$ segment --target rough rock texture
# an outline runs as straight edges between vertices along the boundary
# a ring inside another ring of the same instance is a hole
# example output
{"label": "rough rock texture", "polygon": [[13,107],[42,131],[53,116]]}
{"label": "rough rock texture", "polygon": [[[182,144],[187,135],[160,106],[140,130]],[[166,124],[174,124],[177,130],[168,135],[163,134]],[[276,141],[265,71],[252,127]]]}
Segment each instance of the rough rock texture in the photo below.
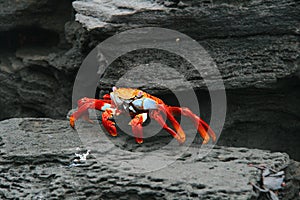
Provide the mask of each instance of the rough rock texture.
{"label": "rough rock texture", "polygon": [[[300,5],[298,1],[179,1],[116,1],[76,1],[72,3],[76,13],[76,20],[86,28],[77,40],[78,46],[83,52],[90,49],[103,40],[103,36],[110,36],[117,32],[133,28],[149,26],[157,26],[181,31],[194,39],[206,49],[216,63],[224,81],[227,93],[228,103],[228,110],[224,129],[219,142],[220,145],[235,146],[245,146],[255,148],[262,148],[287,152],[295,159],[300,160],[299,150],[300,112],[299,102],[300,97],[298,92],[300,88],[299,73],[299,17]],[[157,81],[158,73],[163,74],[164,80],[174,83],[169,89],[184,90],[177,74],[161,70],[166,66],[173,68],[186,78],[195,88],[206,89],[203,80],[190,64],[179,56],[159,50],[151,49],[145,49],[131,52],[117,59],[106,71],[100,81],[99,88],[106,91],[126,77],[121,85],[132,85],[161,96],[167,103],[172,104],[174,96],[170,95],[161,95],[165,91],[170,92],[167,87],[161,87],[161,82]],[[209,95],[204,91],[198,90],[197,93],[204,118],[209,121]],[[140,66],[139,77],[135,77],[134,70]],[[125,73],[136,67],[130,74],[132,78]],[[203,77],[210,80],[210,77]]]}
{"label": "rough rock texture", "polygon": [[[194,159],[193,151],[187,150],[182,157],[169,166],[160,170],[147,173],[126,173],[121,164],[129,161],[140,162],[138,158],[128,157],[129,151],[125,154],[120,154],[117,145],[112,149],[115,153],[115,157],[107,158],[107,154],[96,154],[92,151],[86,162],[82,163],[78,166],[70,165],[75,158],[74,153],[78,151],[78,147],[85,148],[75,131],[69,128],[67,121],[47,119],[26,118],[24,119],[11,119],[0,122],[1,141],[0,150],[0,198],[5,199],[13,199],[17,198],[26,199],[157,199],[256,199],[248,182],[257,180],[259,176],[259,170],[248,166],[248,164],[266,164],[276,169],[286,168],[288,172],[287,188],[279,194],[285,199],[296,199],[299,192],[299,185],[297,163],[289,159],[288,155],[284,153],[272,153],[265,151],[253,149],[239,148],[217,147],[211,151],[207,157],[200,159]],[[161,138],[156,143],[139,145],[134,146],[135,151],[145,151],[151,153],[152,148],[165,138]],[[85,123],[86,134],[98,134],[99,129]],[[166,159],[173,154],[167,153],[160,155]]]}
{"label": "rough rock texture", "polygon": [[[0,120],[12,117],[31,116],[63,118],[71,107],[71,93],[75,75],[84,57],[100,42],[120,31],[138,27],[157,26],[181,31],[194,39],[204,47],[215,61],[222,75],[227,90],[228,108],[226,123],[219,144],[231,146],[244,146],[270,149],[276,151],[286,151],[295,159],[300,160],[299,149],[300,114],[299,99],[299,31],[299,1],[293,0],[258,1],[254,0],[240,1],[198,1],[194,0],[172,1],[157,0],[123,1],[119,0],[105,1],[94,0],[84,1],[74,1],[72,5],[70,0],[14,1],[6,1],[2,0],[0,9]],[[100,81],[100,89],[107,91],[130,69],[137,66],[153,66],[147,68],[145,80],[142,85],[134,85],[157,95],[161,95],[167,89],[162,87],[152,78],[157,72],[152,68],[168,66],[177,70],[198,89],[206,89],[202,79],[184,59],[166,52],[149,49],[129,53],[116,60]],[[197,91],[203,118],[209,120],[209,99],[206,92]],[[175,89],[180,89],[174,73],[164,73],[164,78],[174,83]],[[162,96],[170,104],[173,100],[168,95]]]}
{"label": "rough rock texture", "polygon": [[[299,16],[300,6],[298,1],[256,1],[252,0],[240,2],[230,1],[183,1],[179,2],[175,1],[124,1],[114,0],[112,1],[74,1],[73,6],[76,12],[76,20],[88,29],[88,38],[82,37],[89,46],[96,44],[104,33],[109,34],[133,28],[152,26],[157,26],[176,30],[186,34],[199,42],[210,54],[215,61],[221,73],[227,89],[235,88],[256,87],[270,88],[279,79],[295,74],[299,66]],[[126,67],[125,69],[136,66],[140,63],[147,62],[151,59],[156,62],[161,62],[180,71],[182,67],[186,79],[191,81],[196,88],[203,87],[203,80],[187,64],[172,55],[173,62],[168,54],[156,51],[150,52],[144,52],[129,55],[120,60],[121,64],[113,65],[114,76],[108,76],[107,83],[116,82],[122,75],[122,68]],[[172,76],[166,75],[165,79],[177,80]],[[213,79],[209,73],[205,79]],[[105,82],[105,75],[102,81]]]}
{"label": "rough rock texture", "polygon": [[296,83],[282,81],[278,84],[282,84],[282,90],[253,89],[233,90],[227,92],[228,104],[228,108],[225,125],[220,139],[218,144],[220,145],[241,147],[258,148],[268,149],[274,151],[286,152],[293,158],[300,161],[300,152],[299,148],[300,140],[300,120],[300,107],[298,102],[300,102],[300,87],[298,79]]}
{"label": "rough rock texture", "polygon": [[1,81],[0,94],[0,110],[1,108],[0,118],[3,119],[15,116],[37,116],[41,117],[45,116],[56,117],[60,117],[64,116],[70,106],[70,99],[69,95],[72,90],[72,85],[73,77],[68,76],[68,74],[74,75],[74,73],[69,73],[57,68],[50,64],[49,55],[54,51],[51,49],[46,49],[42,47],[27,47],[29,48],[18,49],[15,55],[1,55],[0,71],[0,83]]}
{"label": "rough rock texture", "polygon": [[49,0],[35,1],[14,0],[12,1],[0,1],[0,111],[0,119],[3,119],[15,116],[35,116],[64,117],[70,106],[70,99],[74,77],[76,72],[76,66],[78,67],[81,61],[75,60],[81,57],[72,55],[74,54],[66,51],[71,47],[66,40],[64,32],[64,27],[66,22],[72,19],[72,10],[70,0],[56,1]]}
{"label": "rough rock texture", "polygon": [[[70,1],[49,0],[31,1],[21,0],[17,0],[7,1],[1,0],[0,25],[1,31],[8,31],[17,27],[22,27],[38,26],[42,28],[51,30],[55,31],[59,33],[63,28],[66,21],[63,20],[71,17]],[[33,20],[27,20],[31,18]],[[35,16],[35,18],[32,17]]]}

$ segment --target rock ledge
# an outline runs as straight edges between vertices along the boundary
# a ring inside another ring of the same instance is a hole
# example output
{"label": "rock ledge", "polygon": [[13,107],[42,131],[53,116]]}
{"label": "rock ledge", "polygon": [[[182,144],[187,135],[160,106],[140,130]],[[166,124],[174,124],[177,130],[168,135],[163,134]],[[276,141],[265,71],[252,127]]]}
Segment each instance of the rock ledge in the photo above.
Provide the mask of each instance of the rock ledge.
{"label": "rock ledge", "polygon": [[[76,133],[69,127],[67,121],[42,118],[18,118],[0,122],[1,141],[0,148],[1,157],[0,162],[0,197],[7,199],[17,198],[38,199],[62,198],[67,199],[142,199],[209,199],[254,199],[255,195],[248,181],[256,181],[259,176],[259,171],[248,166],[249,163],[258,164],[264,163],[277,169],[285,168],[291,161],[286,153],[273,153],[255,149],[220,147],[215,147],[206,158],[196,160],[192,159],[192,151],[188,150],[182,157],[166,168],[160,170],[142,174],[127,173],[121,170],[120,162],[126,162],[126,155],[116,155],[120,161],[102,162],[98,163],[92,152],[87,161],[78,166],[70,165],[75,158],[74,153],[78,151],[78,147],[85,149]],[[92,126],[84,124],[90,132],[96,131]],[[140,148],[146,150],[150,146],[144,143]],[[105,158],[105,154],[101,156]]]}

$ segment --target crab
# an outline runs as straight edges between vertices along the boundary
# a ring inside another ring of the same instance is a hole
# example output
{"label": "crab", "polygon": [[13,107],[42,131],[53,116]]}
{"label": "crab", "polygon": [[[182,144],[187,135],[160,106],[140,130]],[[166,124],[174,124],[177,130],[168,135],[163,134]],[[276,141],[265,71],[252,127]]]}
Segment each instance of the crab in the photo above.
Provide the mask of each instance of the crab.
{"label": "crab", "polygon": [[[131,125],[133,134],[137,143],[143,143],[143,124],[148,118],[153,119],[158,122],[158,124],[170,134],[181,144],[185,143],[186,136],[182,128],[174,116],[182,115],[191,119],[203,140],[203,144],[207,144],[210,140],[216,141],[216,135],[209,125],[203,120],[186,107],[167,106],[162,100],[143,91],[138,89],[128,88],[121,88],[113,87],[111,94],[105,94],[102,99],[96,99],[84,97],[78,100],[78,109],[70,115],[70,126],[75,129],[75,121],[80,118],[82,118],[92,123],[94,122],[89,117],[88,109],[94,109],[102,111],[102,123],[104,127],[111,136],[117,136],[117,132],[116,125],[113,118],[121,114],[127,114],[132,118],[128,125]],[[165,115],[172,125],[174,130],[167,125],[162,115]]]}

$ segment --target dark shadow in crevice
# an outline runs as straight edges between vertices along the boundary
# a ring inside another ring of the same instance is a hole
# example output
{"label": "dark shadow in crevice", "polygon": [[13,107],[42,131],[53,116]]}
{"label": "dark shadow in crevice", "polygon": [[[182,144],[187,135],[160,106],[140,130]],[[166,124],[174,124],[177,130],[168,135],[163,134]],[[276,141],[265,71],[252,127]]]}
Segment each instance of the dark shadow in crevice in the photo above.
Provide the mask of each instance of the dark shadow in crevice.
{"label": "dark shadow in crevice", "polygon": [[57,46],[59,42],[59,35],[57,32],[40,28],[38,27],[19,27],[12,30],[3,32],[0,32],[0,52],[14,52],[18,49],[24,47],[38,46],[43,47],[50,47]]}

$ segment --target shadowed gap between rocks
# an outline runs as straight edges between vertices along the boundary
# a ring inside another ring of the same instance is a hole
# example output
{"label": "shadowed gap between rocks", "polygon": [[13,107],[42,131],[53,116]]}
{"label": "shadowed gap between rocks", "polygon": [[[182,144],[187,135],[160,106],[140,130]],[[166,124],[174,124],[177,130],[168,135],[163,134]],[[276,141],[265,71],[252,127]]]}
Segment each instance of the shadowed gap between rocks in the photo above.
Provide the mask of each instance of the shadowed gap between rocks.
{"label": "shadowed gap between rocks", "polygon": [[300,126],[299,122],[300,118],[299,114],[300,110],[298,103],[300,100],[300,93],[298,92],[300,88],[299,79],[295,78],[290,78],[286,79],[278,80],[277,89],[263,89],[255,88],[232,90],[227,90],[227,95],[228,107],[225,125],[218,143],[219,145],[265,149],[275,151],[286,152],[294,159],[300,161],[300,150],[299,148],[300,138],[299,134],[300,130]]}
{"label": "shadowed gap between rocks", "polygon": [[31,26],[33,27],[17,27],[9,31],[1,32],[0,33],[0,51],[7,52],[14,52],[19,48],[31,46],[39,46],[48,47],[57,46],[60,40],[59,35],[56,31],[48,30],[37,27]]}
{"label": "shadowed gap between rocks", "polygon": [[[299,122],[300,118],[299,114],[300,110],[298,104],[300,97],[299,91],[300,87],[298,80],[292,78],[287,80],[282,80],[277,83],[280,87],[276,90],[270,89],[261,89],[255,88],[232,90],[227,90],[227,114],[224,128],[219,139],[218,144],[228,146],[254,148],[265,149],[273,151],[287,152],[294,160],[300,160],[299,148],[300,138],[299,134],[300,128]],[[209,121],[211,113],[210,100],[209,94],[207,91],[199,90],[196,93],[199,101],[201,116],[205,121]],[[176,106],[178,103],[172,94],[167,94],[163,95],[156,95],[163,99],[167,104]]]}

